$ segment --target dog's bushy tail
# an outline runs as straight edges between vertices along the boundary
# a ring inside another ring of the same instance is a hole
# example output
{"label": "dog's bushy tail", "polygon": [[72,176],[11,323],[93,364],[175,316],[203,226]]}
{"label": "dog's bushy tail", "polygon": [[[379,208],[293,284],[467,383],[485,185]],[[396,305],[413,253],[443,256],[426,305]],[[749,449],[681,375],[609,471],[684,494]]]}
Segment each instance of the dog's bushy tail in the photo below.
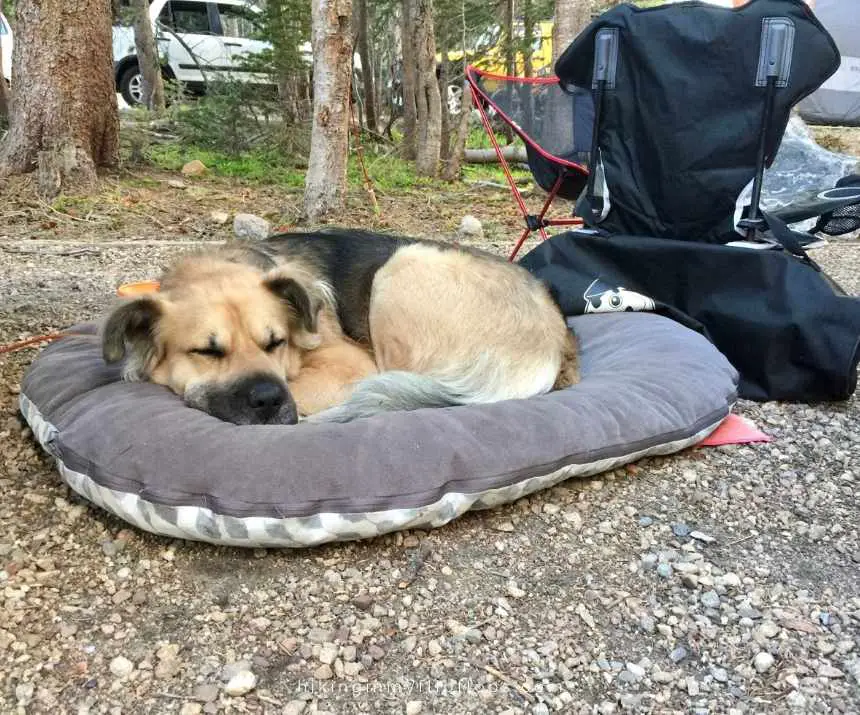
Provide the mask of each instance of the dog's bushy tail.
{"label": "dog's bushy tail", "polygon": [[348,400],[344,403],[310,416],[307,421],[312,423],[329,422],[348,422],[352,420],[391,411],[407,411],[425,408],[437,408],[465,404],[473,400],[462,389],[448,384],[443,380],[407,371],[389,371],[367,378],[358,384]]}

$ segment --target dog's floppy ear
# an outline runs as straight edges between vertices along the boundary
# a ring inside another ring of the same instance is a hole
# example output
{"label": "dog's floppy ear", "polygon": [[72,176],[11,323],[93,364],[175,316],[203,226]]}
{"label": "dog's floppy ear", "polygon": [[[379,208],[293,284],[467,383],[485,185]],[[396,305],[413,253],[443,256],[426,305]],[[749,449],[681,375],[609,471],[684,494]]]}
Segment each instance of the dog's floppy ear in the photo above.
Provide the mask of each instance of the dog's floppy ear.
{"label": "dog's floppy ear", "polygon": [[115,309],[106,322],[102,332],[102,350],[105,363],[115,363],[127,357],[124,373],[125,379],[135,380],[144,378],[148,366],[155,354],[154,328],[162,313],[162,306],[157,299],[146,296],[128,302]]}
{"label": "dog's floppy ear", "polygon": [[322,337],[318,334],[319,326],[319,314],[322,307],[322,300],[314,295],[294,277],[278,271],[272,271],[264,278],[264,285],[278,297],[289,305],[291,316],[291,341],[300,348],[311,349],[319,346]]}

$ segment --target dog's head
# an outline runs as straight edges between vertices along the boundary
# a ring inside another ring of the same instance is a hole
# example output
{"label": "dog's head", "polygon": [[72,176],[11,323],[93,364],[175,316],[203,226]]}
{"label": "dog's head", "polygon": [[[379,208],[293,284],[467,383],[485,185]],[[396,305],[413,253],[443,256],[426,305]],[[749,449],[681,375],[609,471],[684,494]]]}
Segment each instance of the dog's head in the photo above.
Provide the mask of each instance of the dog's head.
{"label": "dog's head", "polygon": [[287,383],[300,370],[302,352],[319,346],[319,313],[325,299],[325,287],[313,281],[307,272],[288,266],[265,271],[255,266],[215,258],[193,258],[185,260],[163,278],[160,292],[140,297],[117,307],[108,317],[103,330],[103,355],[108,364],[124,360],[123,377],[129,380],[147,380],[169,387],[189,405],[235,424],[296,423],[296,406]]}

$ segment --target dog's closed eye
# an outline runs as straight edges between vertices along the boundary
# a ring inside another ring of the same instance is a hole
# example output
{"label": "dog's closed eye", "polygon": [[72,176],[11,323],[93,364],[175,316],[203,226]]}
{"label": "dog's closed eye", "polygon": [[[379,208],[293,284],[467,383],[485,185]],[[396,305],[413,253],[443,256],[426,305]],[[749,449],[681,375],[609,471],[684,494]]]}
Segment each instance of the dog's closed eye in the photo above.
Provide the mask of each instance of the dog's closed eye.
{"label": "dog's closed eye", "polygon": [[224,350],[219,347],[208,346],[201,348],[196,348],[189,350],[189,353],[202,356],[218,359],[224,358],[226,354]]}
{"label": "dog's closed eye", "polygon": [[211,334],[206,345],[202,347],[189,349],[189,354],[197,355],[214,359],[223,359],[226,355],[226,350],[218,339],[215,334]]}
{"label": "dog's closed eye", "polygon": [[265,351],[269,353],[274,352],[278,348],[286,344],[286,339],[282,338],[277,338],[273,336],[269,341],[264,348]]}

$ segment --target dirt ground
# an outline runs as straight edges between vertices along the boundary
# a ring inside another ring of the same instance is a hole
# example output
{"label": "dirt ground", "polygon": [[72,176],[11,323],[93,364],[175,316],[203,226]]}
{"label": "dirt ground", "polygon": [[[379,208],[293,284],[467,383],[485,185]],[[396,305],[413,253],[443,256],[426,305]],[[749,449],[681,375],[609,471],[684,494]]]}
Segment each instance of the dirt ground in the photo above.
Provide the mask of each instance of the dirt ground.
{"label": "dirt ground", "polygon": [[[242,550],[168,539],[135,530],[76,497],[62,481],[17,414],[18,384],[35,351],[0,356],[0,711],[11,713],[549,713],[702,713],[859,712],[860,699],[860,399],[829,405],[740,404],[737,409],[774,438],[770,444],[689,450],[677,456],[650,459],[591,479],[576,480],[493,511],[471,514],[432,532],[404,532],[368,541],[297,551]],[[295,225],[300,194],[208,177],[197,180],[138,170],[107,178],[97,199],[48,206],[36,200],[26,179],[0,182],[0,344],[57,329],[101,314],[121,282],[152,277],[179,251],[231,238],[231,221],[220,225],[211,212],[251,211],[279,225]],[[485,237],[474,242],[500,252],[509,248],[518,226],[508,193],[491,186],[441,187],[381,195],[383,218],[375,217],[362,190],[355,190],[337,223],[451,238],[466,212],[483,221]],[[835,240],[815,256],[848,291],[860,294],[860,240]],[[826,140],[860,156],[859,134],[833,129]],[[244,693],[234,675],[253,672],[256,687]],[[690,538],[693,529],[714,539]]]}

